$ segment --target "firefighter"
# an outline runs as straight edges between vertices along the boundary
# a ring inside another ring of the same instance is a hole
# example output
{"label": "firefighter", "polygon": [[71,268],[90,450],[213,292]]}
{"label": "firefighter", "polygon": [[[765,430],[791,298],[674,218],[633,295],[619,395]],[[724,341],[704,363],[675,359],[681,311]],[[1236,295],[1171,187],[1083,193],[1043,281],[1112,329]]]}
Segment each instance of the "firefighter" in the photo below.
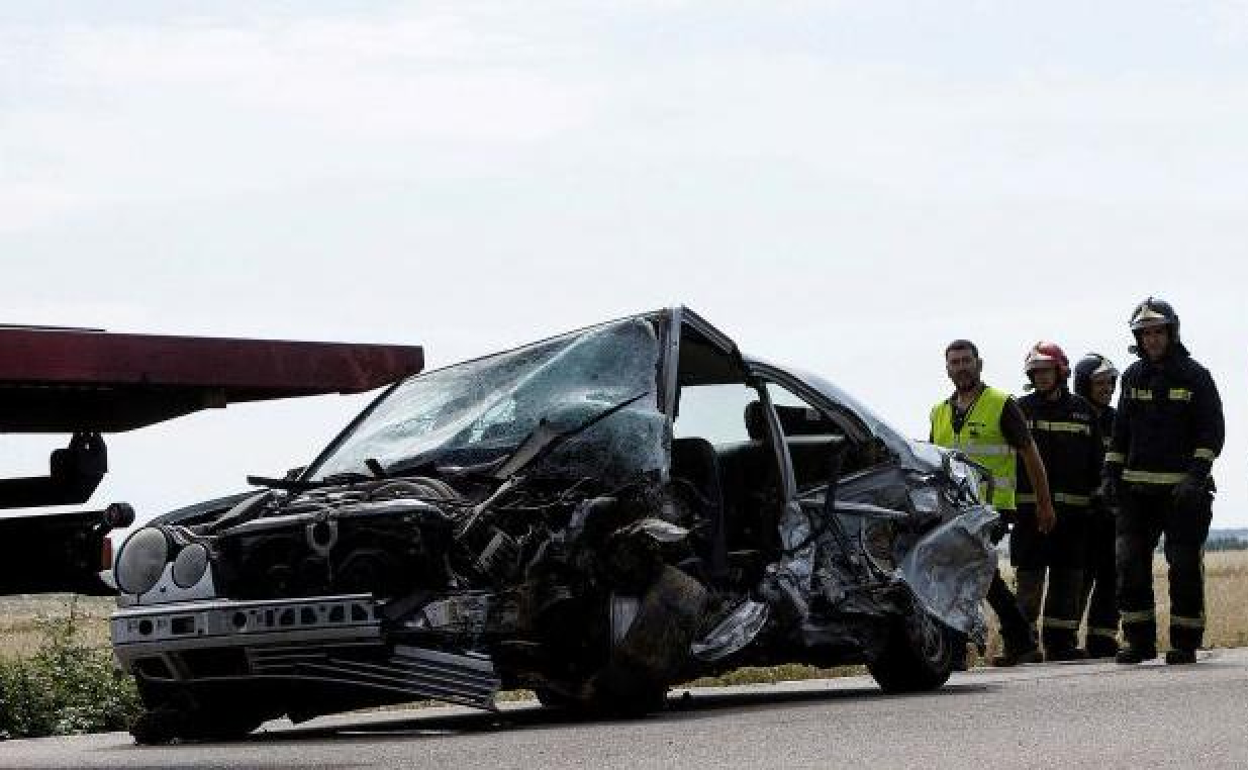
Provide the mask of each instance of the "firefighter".
{"label": "firefighter", "polygon": [[1019,603],[1025,615],[1033,625],[1039,618],[1045,659],[1052,662],[1085,658],[1085,652],[1077,647],[1087,542],[1088,519],[1093,495],[1099,485],[1104,448],[1091,403],[1068,390],[1069,360],[1061,348],[1053,342],[1037,342],[1025,356],[1024,369],[1032,392],[1018,400],[1045,468],[1057,520],[1051,532],[1042,533],[1037,526],[1036,497],[1024,473],[1019,476],[1017,520],[1010,537],[1011,562],[1016,570]]}
{"label": "firefighter", "polygon": [[1152,581],[1153,554],[1161,534],[1165,536],[1165,557],[1169,566],[1170,620],[1170,649],[1165,656],[1166,664],[1193,664],[1204,635],[1203,546],[1209,529],[1214,488],[1211,469],[1224,444],[1224,420],[1220,397],[1209,371],[1192,359],[1181,339],[1179,317],[1168,303],[1150,297],[1135,308],[1128,323],[1137,343],[1130,349],[1140,357],[1123,374],[1111,449],[1107,452],[1101,495],[1120,509],[1116,524],[1118,579],[1118,595],[1125,645],[1116,655],[1118,663],[1133,664],[1156,657],[1156,622]]}
{"label": "firefighter", "polygon": [[[1088,521],[1087,550],[1082,604],[1088,609],[1085,649],[1089,658],[1112,658],[1118,651],[1119,616],[1115,594],[1116,581],[1114,512],[1098,498],[1093,501]],[[1115,411],[1111,405],[1119,371],[1108,358],[1097,353],[1088,353],[1074,368],[1074,392],[1089,401],[1095,413],[1105,451],[1110,449]]]}
{"label": "firefighter", "polygon": [[[1039,530],[1046,532],[1052,528],[1055,516],[1050,498],[1044,466],[1017,402],[1005,392],[985,385],[981,379],[983,363],[974,344],[967,340],[955,340],[946,347],[946,372],[956,387],[953,395],[935,405],[930,412],[930,439],[934,444],[957,449],[992,473],[994,483],[991,504],[1002,516],[1003,526],[996,539],[1000,539],[1014,516],[1016,488],[1016,457],[1021,457],[1024,467],[1036,490],[1036,520]],[[1042,660],[1033,629],[1022,614],[1016,598],[998,572],[994,573],[987,600],[998,617],[1005,651],[992,662],[1000,667]]]}

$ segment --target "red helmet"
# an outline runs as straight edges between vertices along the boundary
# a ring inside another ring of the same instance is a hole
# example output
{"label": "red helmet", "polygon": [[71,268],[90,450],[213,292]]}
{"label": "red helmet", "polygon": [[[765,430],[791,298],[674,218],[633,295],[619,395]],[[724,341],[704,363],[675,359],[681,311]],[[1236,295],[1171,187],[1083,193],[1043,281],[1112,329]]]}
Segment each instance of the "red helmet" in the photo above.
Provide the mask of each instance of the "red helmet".
{"label": "red helmet", "polygon": [[1059,380],[1064,380],[1069,376],[1070,370],[1068,358],[1062,349],[1055,342],[1041,341],[1033,345],[1025,359],[1025,373],[1030,376],[1031,372],[1048,364],[1055,364],[1058,371]]}

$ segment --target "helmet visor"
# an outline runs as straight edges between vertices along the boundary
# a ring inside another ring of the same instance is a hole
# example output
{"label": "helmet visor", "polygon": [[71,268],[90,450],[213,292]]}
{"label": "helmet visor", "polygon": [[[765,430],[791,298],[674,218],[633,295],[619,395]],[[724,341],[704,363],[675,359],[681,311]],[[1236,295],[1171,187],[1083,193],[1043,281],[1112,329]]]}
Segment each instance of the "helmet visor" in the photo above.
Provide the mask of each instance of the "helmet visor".
{"label": "helmet visor", "polygon": [[1132,331],[1137,331],[1142,329],[1168,325],[1171,323],[1171,319],[1165,315],[1155,310],[1148,305],[1144,305],[1139,308],[1131,319],[1130,327]]}

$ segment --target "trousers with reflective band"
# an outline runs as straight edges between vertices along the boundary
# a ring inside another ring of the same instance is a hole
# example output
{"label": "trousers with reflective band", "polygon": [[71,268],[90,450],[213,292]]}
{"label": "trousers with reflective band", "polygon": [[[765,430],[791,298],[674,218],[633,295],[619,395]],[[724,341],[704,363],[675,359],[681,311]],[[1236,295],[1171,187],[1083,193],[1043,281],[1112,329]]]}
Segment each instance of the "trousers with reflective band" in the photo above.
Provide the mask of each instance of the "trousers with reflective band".
{"label": "trousers with reflective band", "polygon": [[1016,569],[1019,604],[1031,623],[1039,621],[1041,641],[1047,655],[1058,656],[1070,653],[1077,647],[1083,577],[1083,569],[1064,567],[1036,568],[1032,567]]}
{"label": "trousers with reflective band", "polygon": [[1006,439],[999,423],[1010,394],[995,388],[987,387],[980,394],[963,423],[960,431],[954,431],[952,403],[946,399],[933,407],[930,414],[932,438],[935,444],[961,451],[972,460],[988,469],[994,479],[994,489],[991,504],[998,509],[1012,510],[1016,508],[1015,491],[1016,457],[1015,452]]}
{"label": "trousers with reflective band", "polygon": [[1116,520],[1119,573],[1119,605],[1121,609],[1124,635],[1130,644],[1150,649],[1156,645],[1156,617],[1153,587],[1153,557],[1161,535],[1165,537],[1164,555],[1168,565],[1170,608],[1170,641],[1173,648],[1194,650],[1202,646],[1205,613],[1203,549],[1212,515],[1210,498],[1175,499],[1167,494],[1161,495],[1144,492],[1128,492],[1121,497],[1121,508]]}
{"label": "trousers with reflective band", "polygon": [[[1106,642],[1117,638],[1120,621],[1117,604],[1117,574],[1115,521],[1108,511],[1094,510],[1088,522],[1087,553],[1083,602],[1087,609],[1087,631],[1092,651],[1106,652],[1117,646],[1115,642]],[[1099,642],[1092,637],[1103,637]]]}
{"label": "trousers with reflective band", "polygon": [[[1073,507],[1088,507],[1091,503],[1091,496],[1070,494],[1062,492],[1055,492],[1051,494],[1051,501],[1056,504],[1064,504]],[[1019,504],[1033,504],[1037,502],[1037,496],[1033,493],[1020,493],[1016,495],[1016,502]]]}

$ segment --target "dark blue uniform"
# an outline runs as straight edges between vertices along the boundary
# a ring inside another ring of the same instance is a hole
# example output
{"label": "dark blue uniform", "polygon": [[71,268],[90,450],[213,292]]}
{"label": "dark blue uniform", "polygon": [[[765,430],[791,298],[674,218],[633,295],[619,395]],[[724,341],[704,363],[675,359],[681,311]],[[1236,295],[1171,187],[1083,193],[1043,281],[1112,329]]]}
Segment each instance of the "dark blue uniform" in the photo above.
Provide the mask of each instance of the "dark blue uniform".
{"label": "dark blue uniform", "polygon": [[[1116,601],[1115,517],[1113,509],[1102,500],[1094,500],[1089,514],[1084,579],[1083,602],[1087,610],[1087,625],[1085,647],[1090,658],[1111,657],[1117,652],[1120,617]],[[1111,445],[1115,411],[1112,407],[1104,407],[1097,416],[1106,452]],[[1076,379],[1076,390],[1080,386]]]}
{"label": "dark blue uniform", "polygon": [[[1099,483],[1104,449],[1100,428],[1091,403],[1061,387],[1060,395],[1051,400],[1036,392],[1018,399],[1044,464],[1056,517],[1054,530],[1042,535],[1036,526],[1035,497],[1026,473],[1019,471],[1018,522],[1011,534],[1011,561],[1016,569],[1020,605],[1033,624],[1039,618],[1046,659],[1063,660],[1081,656],[1077,649],[1089,520],[1094,492]],[[1048,588],[1045,594],[1046,572]]]}
{"label": "dark blue uniform", "polygon": [[1211,465],[1223,448],[1225,428],[1221,400],[1212,376],[1178,343],[1159,361],[1138,360],[1124,372],[1110,450],[1106,456],[1105,476],[1119,481],[1121,510],[1117,519],[1118,602],[1126,641],[1133,649],[1156,654],[1156,622],[1152,581],[1152,556],[1161,535],[1165,534],[1165,555],[1169,565],[1171,646],[1177,650],[1193,651],[1202,645],[1204,626],[1203,546],[1210,526],[1213,491]]}

